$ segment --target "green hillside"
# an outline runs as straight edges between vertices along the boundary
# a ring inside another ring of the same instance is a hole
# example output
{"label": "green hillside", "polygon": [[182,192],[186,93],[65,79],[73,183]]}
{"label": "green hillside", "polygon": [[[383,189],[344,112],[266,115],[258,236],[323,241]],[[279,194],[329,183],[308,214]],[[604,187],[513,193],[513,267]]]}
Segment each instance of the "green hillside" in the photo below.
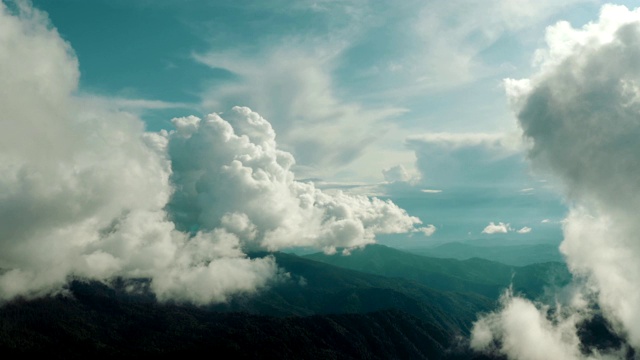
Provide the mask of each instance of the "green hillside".
{"label": "green hillside", "polygon": [[551,262],[520,267],[507,265],[478,258],[464,260],[446,259],[423,256],[402,251],[381,245],[374,244],[361,249],[354,250],[347,256],[339,254],[329,255],[318,253],[305,256],[306,258],[354,270],[390,277],[409,279],[432,288],[447,291],[478,294],[495,300],[504,289],[512,284],[514,291],[531,298],[536,298],[544,295],[546,288],[565,285],[570,281],[571,276],[564,263]]}

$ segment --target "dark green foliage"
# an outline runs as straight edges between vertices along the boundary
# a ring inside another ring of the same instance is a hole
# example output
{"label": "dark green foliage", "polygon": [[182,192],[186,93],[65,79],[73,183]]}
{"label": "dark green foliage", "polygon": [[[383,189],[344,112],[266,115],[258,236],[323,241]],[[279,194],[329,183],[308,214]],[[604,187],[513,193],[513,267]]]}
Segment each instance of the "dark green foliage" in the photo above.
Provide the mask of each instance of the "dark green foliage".
{"label": "dark green foliage", "polygon": [[393,279],[347,270],[285,254],[276,254],[278,263],[291,274],[291,280],[281,283],[257,296],[238,298],[228,304],[203,308],[181,304],[158,304],[150,294],[130,294],[123,290],[127,284],[117,281],[110,287],[100,283],[73,281],[69,289],[70,296],[58,296],[28,301],[15,301],[0,308],[0,352],[17,356],[26,353],[45,353],[51,357],[74,358],[95,355],[126,357],[195,355],[203,352],[227,358],[330,359],[384,359],[467,358],[466,348],[462,346],[458,351],[451,350],[461,336],[466,334],[476,312],[491,307],[491,302],[435,291],[410,281]]}
{"label": "dark green foliage", "polygon": [[431,335],[431,327],[418,319],[395,309],[365,314],[351,314],[278,318],[240,313],[219,313],[193,307],[145,302],[125,301],[104,291],[104,286],[96,283],[86,284],[75,282],[70,288],[76,299],[61,296],[25,302],[21,301],[4,306],[0,311],[0,349],[5,355],[40,354],[55,358],[77,358],[94,355],[127,357],[204,355],[227,358],[328,359],[357,359],[361,358],[376,359],[406,358],[411,359],[437,358],[445,355],[444,347]]}

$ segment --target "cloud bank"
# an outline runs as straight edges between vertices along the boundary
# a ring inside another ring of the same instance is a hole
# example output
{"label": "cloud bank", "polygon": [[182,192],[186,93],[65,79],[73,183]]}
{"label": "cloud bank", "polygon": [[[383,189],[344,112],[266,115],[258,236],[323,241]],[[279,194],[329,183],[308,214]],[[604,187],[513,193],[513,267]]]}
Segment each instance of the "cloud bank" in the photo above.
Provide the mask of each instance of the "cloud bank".
{"label": "cloud bank", "polygon": [[[622,6],[604,5],[599,20],[577,29],[562,21],[547,30],[547,48],[536,53],[541,70],[529,80],[506,80],[507,91],[525,136],[530,143],[529,156],[534,166],[555,176],[562,185],[572,207],[564,223],[564,240],[561,247],[571,271],[586,281],[580,292],[590,295],[582,305],[550,321],[545,308],[516,297],[505,299],[502,312],[481,319],[474,328],[472,345],[475,349],[489,351],[495,339],[500,346],[493,349],[512,358],[539,359],[554,357],[531,348],[533,344],[554,344],[551,348],[561,358],[601,358],[603,354],[577,341],[576,326],[589,316],[590,300],[595,303],[616,333],[627,341],[635,351],[640,350],[640,282],[640,246],[638,240],[639,227],[636,214],[640,204],[640,165],[638,161],[640,129],[640,48],[640,10],[630,10]],[[515,307],[520,307],[521,324],[527,324],[529,330],[512,328]],[[614,349],[611,356],[623,356],[624,349]]]}
{"label": "cloud bank", "polygon": [[79,65],[70,45],[64,41],[42,13],[21,2],[12,10],[0,1],[0,109],[0,204],[0,302],[19,297],[35,297],[62,290],[70,278],[106,280],[114,277],[151,279],[150,288],[160,300],[186,301],[201,304],[224,301],[234,294],[254,292],[287,276],[281,273],[273,257],[251,258],[245,254],[254,249],[276,250],[292,246],[313,246],[331,253],[337,247],[358,247],[375,241],[376,234],[432,231],[391,202],[369,197],[324,193],[309,183],[297,182],[290,168],[294,163],[293,155],[278,149],[271,124],[249,108],[235,107],[227,114],[211,114],[202,119],[191,116],[174,119],[175,130],[147,133],[141,120],[126,112],[120,112],[78,94]]}

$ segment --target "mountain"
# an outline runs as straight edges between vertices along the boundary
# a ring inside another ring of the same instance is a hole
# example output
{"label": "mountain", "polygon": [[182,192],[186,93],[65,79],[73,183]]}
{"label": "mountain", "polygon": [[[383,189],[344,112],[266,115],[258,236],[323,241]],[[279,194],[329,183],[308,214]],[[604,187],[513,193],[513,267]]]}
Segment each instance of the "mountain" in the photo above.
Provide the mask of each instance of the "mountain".
{"label": "mountain", "polygon": [[476,257],[516,266],[523,266],[537,263],[550,262],[564,262],[564,258],[560,252],[557,244],[530,244],[508,245],[493,245],[487,244],[479,245],[460,242],[451,242],[429,248],[407,249],[409,252],[430,257],[445,258],[451,258],[461,260],[470,259]]}
{"label": "mountain", "polygon": [[409,279],[434,289],[464,293],[470,293],[497,299],[504,289],[512,285],[515,292],[531,298],[538,298],[545,295],[546,288],[567,285],[572,278],[565,264],[557,262],[550,262],[519,267],[503,264],[488,260],[476,258],[465,260],[446,259],[423,256],[402,251],[378,244],[373,244],[361,249],[351,251],[350,255],[328,255],[321,253],[306,255],[306,258],[349,269],[395,278]]}
{"label": "mountain", "polygon": [[237,296],[228,303],[211,307],[215,311],[229,311],[278,316],[348,313],[364,313],[392,308],[401,310],[430,324],[447,338],[467,335],[477,313],[491,309],[496,305],[493,300],[477,294],[466,294],[437,290],[408,279],[391,278],[343,268],[293,255],[281,253],[275,253],[276,260],[280,268],[289,273],[289,280],[273,286],[256,296]]}
{"label": "mountain", "polygon": [[18,301],[0,308],[0,350],[6,356],[43,355],[54,358],[79,358],[89,356],[116,356],[122,358],[187,356],[192,355],[244,359],[268,358],[273,359],[413,359],[442,358],[448,356],[441,339],[433,338],[433,328],[418,319],[398,310],[387,310],[363,314],[342,314],[279,318],[241,313],[222,313],[189,306],[133,301],[97,283],[73,282],[69,289],[74,298],[59,296],[31,301]]}
{"label": "mountain", "polygon": [[[280,267],[289,274],[289,278],[253,296],[236,296],[229,303],[205,307],[156,302],[151,293],[127,293],[128,283],[116,280],[109,286],[100,283],[77,280],[71,282],[66,294],[33,300],[16,300],[0,308],[0,351],[6,354],[46,353],[50,356],[69,358],[93,355],[136,357],[143,356],[170,356],[202,352],[242,358],[277,358],[284,359],[329,358],[412,359],[467,358],[471,356],[460,341],[466,337],[477,313],[491,310],[496,303],[482,296],[435,290],[411,280],[385,277],[341,268],[292,255],[276,253],[275,257]],[[147,280],[139,279],[136,288],[143,288]]]}

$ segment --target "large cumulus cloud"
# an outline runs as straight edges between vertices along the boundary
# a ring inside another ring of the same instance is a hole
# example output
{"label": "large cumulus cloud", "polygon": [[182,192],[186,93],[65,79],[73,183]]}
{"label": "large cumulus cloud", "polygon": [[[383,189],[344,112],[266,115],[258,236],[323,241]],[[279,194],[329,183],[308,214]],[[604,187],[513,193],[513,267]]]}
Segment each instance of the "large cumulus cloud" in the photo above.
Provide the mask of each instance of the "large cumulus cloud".
{"label": "large cumulus cloud", "polygon": [[291,154],[278,150],[273,129],[265,119],[245,108],[235,108],[224,117],[213,113],[203,120],[193,117],[174,119],[175,131],[145,132],[143,121],[128,113],[112,111],[113,107],[89,100],[78,91],[79,67],[71,46],[62,39],[44,15],[23,2],[12,3],[12,9],[0,2],[0,191],[0,302],[20,296],[32,297],[62,290],[71,277],[107,280],[114,277],[151,279],[150,287],[161,300],[189,301],[200,304],[222,301],[239,292],[253,292],[283,278],[273,257],[249,258],[245,252],[256,248],[272,250],[295,245],[315,246],[329,252],[339,246],[348,248],[373,242],[377,233],[419,231],[419,221],[389,201],[321,192],[311,184],[296,182],[290,168],[294,161]]}
{"label": "large cumulus cloud", "polygon": [[186,230],[224,228],[238,236],[243,242],[272,250],[290,246],[319,246],[332,253],[336,246],[345,247],[361,246],[374,241],[375,234],[401,233],[420,230],[414,226],[421,224],[418,218],[408,216],[406,212],[391,202],[364,196],[347,195],[340,192],[330,195],[315,188],[314,184],[295,181],[291,166],[295,165],[292,155],[278,149],[275,139],[275,133],[267,121],[247,108],[235,107],[227,114],[212,114],[203,119],[192,117],[173,119],[177,130],[170,135],[169,151],[173,164],[176,192],[169,206],[178,224]]}
{"label": "large cumulus cloud", "polygon": [[[576,30],[563,21],[547,30],[548,48],[536,53],[541,69],[532,79],[505,82],[525,137],[530,143],[529,157],[536,168],[554,174],[573,206],[564,224],[564,240],[561,247],[572,272],[587,279],[582,292],[589,293],[614,330],[636,350],[640,349],[640,310],[637,306],[640,300],[640,248],[637,210],[640,206],[640,164],[638,157],[640,150],[640,70],[640,9],[631,11],[621,6],[606,5],[602,8],[599,20]],[[479,321],[474,333],[477,339],[489,333],[502,343],[501,351],[514,358],[545,358],[538,354],[523,355],[507,345],[515,339],[505,319],[511,308],[524,300],[514,298],[506,304],[502,314]],[[568,357],[585,357],[573,336],[560,336],[558,325],[575,322],[575,317],[585,313],[576,310],[557,321],[546,325],[537,333],[540,340],[525,339],[517,345],[526,348],[528,343],[539,343],[543,337],[551,336],[564,347]],[[486,348],[491,342],[477,340],[475,344],[478,349]]]}

